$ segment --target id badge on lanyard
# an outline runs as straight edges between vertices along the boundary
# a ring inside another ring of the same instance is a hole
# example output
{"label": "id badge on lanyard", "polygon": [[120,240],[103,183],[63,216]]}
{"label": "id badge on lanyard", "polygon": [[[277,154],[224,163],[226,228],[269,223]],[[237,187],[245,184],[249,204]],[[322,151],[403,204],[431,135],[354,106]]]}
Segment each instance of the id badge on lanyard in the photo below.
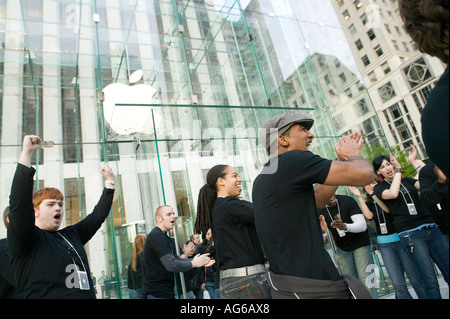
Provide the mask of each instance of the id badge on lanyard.
{"label": "id badge on lanyard", "polygon": [[381,233],[383,235],[388,233],[387,227],[386,223],[381,223],[379,224]]}
{"label": "id badge on lanyard", "polygon": [[89,282],[87,274],[87,273],[88,272],[79,270],[76,267],[77,271],[78,278],[80,290],[90,290]]}
{"label": "id badge on lanyard", "polygon": [[417,215],[417,211],[415,206],[414,203],[407,203],[408,210],[410,215]]}

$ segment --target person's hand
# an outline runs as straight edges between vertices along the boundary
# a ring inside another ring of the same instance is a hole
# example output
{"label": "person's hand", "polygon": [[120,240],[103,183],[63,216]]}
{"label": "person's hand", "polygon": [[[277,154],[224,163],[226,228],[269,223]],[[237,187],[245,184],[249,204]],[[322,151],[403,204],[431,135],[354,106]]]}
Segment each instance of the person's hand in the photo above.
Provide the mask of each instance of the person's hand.
{"label": "person's hand", "polygon": [[26,135],[23,140],[23,151],[28,153],[32,153],[39,149],[40,149],[42,142],[40,137],[39,136],[31,135]]}
{"label": "person's hand", "polygon": [[27,167],[31,167],[31,163],[33,155],[36,150],[40,149],[42,142],[40,137],[33,135],[25,135],[23,141],[22,150],[19,157],[18,163],[23,165]]}
{"label": "person's hand", "polygon": [[413,166],[414,164],[417,156],[417,152],[415,147],[412,143],[411,146],[411,150],[407,153],[409,153],[408,156],[408,160]]}
{"label": "person's hand", "polygon": [[338,143],[335,147],[335,151],[337,155],[337,159],[341,161],[347,161],[353,156],[358,156],[359,158],[361,148],[364,142],[361,137],[362,137],[360,133],[354,133],[349,136],[345,136],[340,138]]}
{"label": "person's hand", "polygon": [[364,139],[362,138],[362,134],[358,132],[355,132],[348,136],[352,139],[358,144],[359,148],[360,150],[364,144]]}
{"label": "person's hand", "polygon": [[374,192],[374,188],[373,184],[369,184],[369,185],[364,186],[364,188],[367,193],[368,194],[372,194]]}
{"label": "person's hand", "polygon": [[355,196],[360,197],[362,196],[361,193],[358,188],[357,188],[353,186],[348,186],[348,188]]}
{"label": "person's hand", "polygon": [[104,176],[106,180],[115,181],[115,175],[114,173],[107,163],[102,167],[102,168],[100,172],[102,176]]}
{"label": "person's hand", "polygon": [[411,149],[408,153],[408,160],[410,163],[416,170],[424,166],[425,166],[425,163],[423,161],[416,159],[417,155],[417,151],[414,145],[412,143],[411,145]]}
{"label": "person's hand", "polygon": [[195,244],[191,241],[186,245],[185,243],[184,247],[183,252],[188,256],[192,255],[195,251]]}
{"label": "person's hand", "polygon": [[335,228],[342,230],[347,230],[347,228],[345,224],[343,223],[341,218],[339,214],[337,216],[338,219],[333,221],[331,224],[332,227]]}
{"label": "person's hand", "polygon": [[401,165],[400,164],[396,159],[392,153],[390,153],[390,162],[394,167],[395,168],[401,168]]}
{"label": "person's hand", "polygon": [[207,254],[199,255],[201,254],[196,255],[192,260],[192,265],[194,268],[198,268],[204,266],[204,267],[208,267],[212,266],[215,262],[215,260],[213,260],[208,256],[210,255],[208,252]]}

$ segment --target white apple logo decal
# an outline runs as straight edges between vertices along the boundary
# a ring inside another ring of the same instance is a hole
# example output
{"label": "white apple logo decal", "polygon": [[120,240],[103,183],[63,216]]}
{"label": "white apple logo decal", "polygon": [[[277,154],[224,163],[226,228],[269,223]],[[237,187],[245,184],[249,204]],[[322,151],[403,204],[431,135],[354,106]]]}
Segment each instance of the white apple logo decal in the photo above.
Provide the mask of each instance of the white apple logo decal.
{"label": "white apple logo decal", "polygon": [[[129,80],[130,85],[115,83],[108,85],[103,89],[104,97],[103,108],[105,120],[116,133],[122,135],[129,135],[134,133],[153,134],[153,129],[150,104],[152,104],[153,96],[158,90],[146,84],[133,84],[140,80],[143,74],[142,69],[132,73]],[[126,105],[116,105],[118,104],[128,104]]]}

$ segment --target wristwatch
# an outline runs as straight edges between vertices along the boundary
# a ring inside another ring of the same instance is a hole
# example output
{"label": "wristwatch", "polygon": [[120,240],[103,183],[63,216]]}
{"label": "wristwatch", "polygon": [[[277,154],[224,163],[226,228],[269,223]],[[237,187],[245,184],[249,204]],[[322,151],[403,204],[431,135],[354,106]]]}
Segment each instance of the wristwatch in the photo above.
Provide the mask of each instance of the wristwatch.
{"label": "wristwatch", "polygon": [[402,169],[400,168],[395,168],[395,173],[402,173]]}
{"label": "wristwatch", "polygon": [[107,180],[106,179],[105,184],[108,184],[115,185],[115,181],[111,180]]}

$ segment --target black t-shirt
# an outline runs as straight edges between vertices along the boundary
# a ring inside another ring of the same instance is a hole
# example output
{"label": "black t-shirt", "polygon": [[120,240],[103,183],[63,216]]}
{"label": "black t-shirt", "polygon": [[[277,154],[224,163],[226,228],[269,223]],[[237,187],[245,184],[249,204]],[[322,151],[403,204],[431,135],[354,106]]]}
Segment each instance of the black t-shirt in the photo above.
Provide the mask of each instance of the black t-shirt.
{"label": "black t-shirt", "polygon": [[[429,212],[425,210],[419,197],[417,190],[414,185],[418,181],[412,178],[406,177],[401,179],[401,187],[397,198],[388,200],[382,198],[382,193],[391,187],[391,184],[385,180],[374,187],[374,192],[378,198],[382,199],[389,209],[391,215],[392,214],[394,226],[397,232],[401,232],[415,228],[426,223],[435,223]],[[411,215],[408,208],[407,204],[410,204],[413,203],[417,212],[417,215]]]}
{"label": "black t-shirt", "polygon": [[317,215],[313,183],[323,184],[327,177],[331,164],[331,160],[324,159],[308,151],[294,150],[273,158],[266,164],[261,173],[255,180],[253,187],[253,201],[255,209],[255,224],[258,235],[272,271],[277,274],[315,279],[332,280],[342,279],[329,255],[325,249],[319,219]]}
{"label": "black t-shirt", "polygon": [[443,184],[437,182],[438,178],[434,170],[435,165],[431,162],[430,162],[421,169],[419,174],[420,188],[420,197],[424,205],[425,209],[429,211],[444,235],[449,233],[449,199],[448,180]]}
{"label": "black t-shirt", "polygon": [[[388,235],[396,233],[395,226],[394,228],[392,214],[386,212],[374,201],[370,201],[372,202],[366,202],[366,204],[369,209],[373,214],[373,218],[372,219],[375,223],[377,234],[380,235]],[[387,232],[388,233],[383,234],[381,231],[380,223],[386,224]]]}
{"label": "black t-shirt", "polygon": [[256,231],[254,223],[254,209],[252,203],[233,196],[223,198],[217,198],[214,203],[211,214],[212,222],[212,232],[214,237],[215,253],[216,261],[220,270],[250,266],[258,264],[264,264],[264,255]]}
{"label": "black t-shirt", "polygon": [[340,237],[336,229],[330,226],[331,222],[337,219],[336,215],[339,213],[343,222],[349,224],[353,223],[352,216],[359,214],[363,216],[360,208],[357,203],[352,197],[344,195],[336,195],[337,203],[335,206],[327,207],[319,210],[319,214],[324,216],[328,226],[332,234],[337,247],[338,247],[345,251],[353,251],[361,247],[370,245],[370,241],[367,229],[363,232],[358,233],[346,232],[344,236]]}
{"label": "black t-shirt", "polygon": [[447,67],[434,89],[430,93],[426,107],[424,108],[421,120],[422,126],[422,135],[427,153],[430,158],[442,171],[449,178],[449,65]]}
{"label": "black t-shirt", "polygon": [[[47,298],[54,299],[58,298],[71,299],[95,299],[95,293],[89,267],[87,255],[84,246],[95,234],[109,214],[115,190],[105,188],[94,210],[78,223],[55,232],[46,231],[35,226],[35,218],[32,200],[34,168],[29,168],[18,163],[11,188],[9,224],[8,229],[8,244],[11,260],[12,269],[15,277],[18,298],[25,298],[40,299]],[[90,289],[86,290],[79,289],[74,263],[82,270],[85,269]],[[69,250],[64,241],[63,237],[68,240],[74,249]]]}
{"label": "black t-shirt", "polygon": [[144,295],[151,295],[158,298],[171,299],[175,298],[174,288],[175,282],[173,272],[169,272],[163,264],[160,258],[166,255],[175,255],[175,249],[172,244],[172,242],[165,232],[158,227],[155,227],[148,235],[144,246],[143,257],[143,277],[142,288]]}
{"label": "black t-shirt", "polygon": [[15,299],[16,295],[15,288],[15,282],[10,263],[9,254],[7,246],[7,239],[0,239],[0,299]]}

